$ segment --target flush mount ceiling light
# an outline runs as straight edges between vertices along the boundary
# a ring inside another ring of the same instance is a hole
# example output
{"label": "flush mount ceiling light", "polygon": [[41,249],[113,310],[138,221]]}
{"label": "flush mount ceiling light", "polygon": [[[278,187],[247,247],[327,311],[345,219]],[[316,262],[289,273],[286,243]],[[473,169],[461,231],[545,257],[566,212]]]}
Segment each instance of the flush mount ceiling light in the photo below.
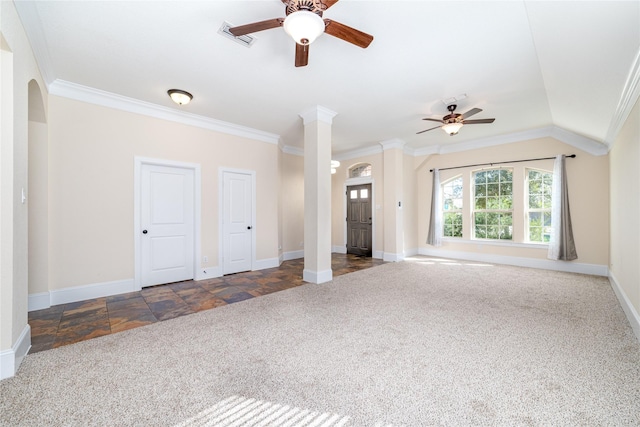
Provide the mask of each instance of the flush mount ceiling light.
{"label": "flush mount ceiling light", "polygon": [[295,42],[302,45],[306,45],[310,44],[325,31],[325,24],[322,18],[317,14],[313,12],[305,10],[301,10],[289,14],[285,19],[283,25],[285,32],[291,36]]}
{"label": "flush mount ceiling light", "polygon": [[179,105],[185,105],[189,103],[192,99],[194,97],[188,92],[181,90],[176,89],[172,89],[167,91],[168,94],[175,103]]}

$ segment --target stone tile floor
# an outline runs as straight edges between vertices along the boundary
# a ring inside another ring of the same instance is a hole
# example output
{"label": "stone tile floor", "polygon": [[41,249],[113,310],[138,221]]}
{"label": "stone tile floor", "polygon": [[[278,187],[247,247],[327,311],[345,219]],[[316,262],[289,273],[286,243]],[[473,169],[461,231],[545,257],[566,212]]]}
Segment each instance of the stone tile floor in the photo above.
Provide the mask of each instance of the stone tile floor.
{"label": "stone tile floor", "polygon": [[[32,345],[30,354],[125,330],[210,309],[302,285],[303,258],[284,262],[277,268],[235,274],[202,281],[187,281],[149,287],[135,292],[53,306],[47,309],[29,312]],[[382,260],[346,254],[332,254],[333,277],[382,264]]]}

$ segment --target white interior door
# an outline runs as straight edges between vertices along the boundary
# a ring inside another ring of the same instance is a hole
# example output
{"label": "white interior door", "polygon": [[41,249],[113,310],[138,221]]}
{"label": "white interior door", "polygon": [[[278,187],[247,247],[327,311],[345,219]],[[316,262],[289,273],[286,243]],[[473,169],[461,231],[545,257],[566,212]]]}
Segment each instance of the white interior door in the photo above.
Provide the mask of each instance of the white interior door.
{"label": "white interior door", "polygon": [[252,270],[252,235],[253,231],[252,216],[253,209],[252,205],[253,199],[252,176],[248,174],[229,172],[223,172],[223,275]]}
{"label": "white interior door", "polygon": [[195,233],[194,184],[194,169],[144,164],[141,167],[141,202],[140,206],[141,216],[141,287],[194,279],[194,237]]}

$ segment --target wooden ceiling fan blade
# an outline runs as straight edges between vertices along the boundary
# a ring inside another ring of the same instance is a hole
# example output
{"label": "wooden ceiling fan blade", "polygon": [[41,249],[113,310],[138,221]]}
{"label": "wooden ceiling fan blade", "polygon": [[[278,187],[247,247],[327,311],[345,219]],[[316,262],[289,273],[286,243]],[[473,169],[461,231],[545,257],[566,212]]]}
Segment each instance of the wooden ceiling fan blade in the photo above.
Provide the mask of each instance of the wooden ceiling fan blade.
{"label": "wooden ceiling fan blade", "polygon": [[231,33],[236,37],[265,30],[275,28],[283,25],[284,19],[282,18],[277,18],[234,27],[228,29]]}
{"label": "wooden ceiling fan blade", "polygon": [[329,19],[324,19],[325,25],[325,33],[341,39],[362,48],[367,48],[374,38],[370,35],[340,23]]}
{"label": "wooden ceiling fan blade", "polygon": [[441,126],[436,126],[438,127],[435,127],[421,131],[416,133],[416,134],[420,134],[428,131],[436,129],[441,128]]}
{"label": "wooden ceiling fan blade", "polygon": [[326,7],[326,9],[330,8],[332,6],[340,0],[321,0],[321,1]]}
{"label": "wooden ceiling fan blade", "polygon": [[308,65],[309,45],[303,45],[296,43],[295,64],[296,67],[300,67]]}
{"label": "wooden ceiling fan blade", "polygon": [[463,118],[464,119],[465,119],[474,115],[484,110],[478,108],[474,108],[461,115]]}
{"label": "wooden ceiling fan blade", "polygon": [[495,120],[495,118],[492,118],[488,119],[483,119],[467,120],[463,120],[462,123],[465,124],[486,124],[493,123]]}
{"label": "wooden ceiling fan blade", "polygon": [[444,123],[444,121],[440,119],[427,118],[423,118],[422,120],[435,121],[435,122]]}

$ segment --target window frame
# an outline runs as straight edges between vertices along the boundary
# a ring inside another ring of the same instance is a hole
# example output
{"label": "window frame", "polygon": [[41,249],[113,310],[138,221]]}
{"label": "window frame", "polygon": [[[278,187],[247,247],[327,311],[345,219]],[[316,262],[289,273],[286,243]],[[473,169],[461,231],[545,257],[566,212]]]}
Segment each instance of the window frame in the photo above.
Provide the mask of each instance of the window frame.
{"label": "window frame", "polygon": [[[465,193],[464,184],[464,180],[462,174],[460,174],[445,181],[440,184],[441,198],[441,204],[439,208],[442,213],[442,238],[462,239],[464,231],[464,191]],[[459,181],[460,196],[451,200],[460,200],[460,208],[447,208],[445,187],[449,186],[453,186],[455,181]],[[459,236],[455,232],[452,234],[446,234],[447,220],[448,214],[455,214],[459,221],[455,221],[450,224],[454,231],[456,225],[459,225]]]}
{"label": "window frame", "polygon": [[[538,168],[525,168],[525,184],[524,201],[525,221],[524,226],[525,230],[525,242],[537,245],[548,245],[550,240],[552,231],[551,226],[552,198],[553,172],[551,171]],[[531,195],[530,172],[536,172],[542,175],[541,179],[542,183],[541,187],[542,193],[535,194],[542,197],[542,208],[531,208]],[[531,222],[530,213],[542,213],[543,223],[538,228],[542,229],[541,233],[542,237],[541,241],[531,239]],[[545,225],[545,214],[547,214],[548,221],[548,225]],[[545,185],[546,176],[548,176],[549,184]],[[549,235],[549,240],[544,240],[545,235]],[[548,233],[543,230],[546,228],[550,229]],[[548,207],[545,205],[548,198]],[[544,191],[545,187],[548,191],[548,193]]]}
{"label": "window frame", "polygon": [[[514,227],[513,223],[514,215],[514,167],[498,167],[500,168],[482,169],[471,171],[470,195],[471,205],[471,236],[472,240],[482,241],[503,242],[514,242]],[[498,181],[489,181],[488,174],[495,171],[498,178]],[[498,225],[490,224],[489,218],[493,215],[497,215]],[[497,199],[498,207],[488,207],[490,199]],[[508,183],[511,189],[508,194],[503,194],[502,187]],[[484,183],[478,183],[477,174],[485,174],[485,179]],[[484,208],[478,208],[478,201],[479,197],[484,199]],[[511,181],[503,180],[503,173],[510,173]],[[478,234],[478,227],[484,227],[484,236]],[[489,227],[497,227],[497,233],[489,233]],[[500,205],[510,200],[510,208],[505,208]],[[484,219],[483,223],[479,225],[478,220],[479,215],[483,215]],[[507,229],[508,238],[501,238],[502,234],[505,229]],[[478,185],[483,185],[484,189],[479,196]],[[503,223],[503,218],[508,218],[510,220]],[[497,183],[497,193],[494,187]]]}
{"label": "window frame", "polygon": [[[361,163],[354,165],[348,169],[348,178],[353,179],[351,178],[371,177],[372,175],[372,165],[369,163]],[[359,171],[357,175],[353,175],[355,171]],[[363,175],[362,173],[363,171],[367,171],[368,173]]]}

